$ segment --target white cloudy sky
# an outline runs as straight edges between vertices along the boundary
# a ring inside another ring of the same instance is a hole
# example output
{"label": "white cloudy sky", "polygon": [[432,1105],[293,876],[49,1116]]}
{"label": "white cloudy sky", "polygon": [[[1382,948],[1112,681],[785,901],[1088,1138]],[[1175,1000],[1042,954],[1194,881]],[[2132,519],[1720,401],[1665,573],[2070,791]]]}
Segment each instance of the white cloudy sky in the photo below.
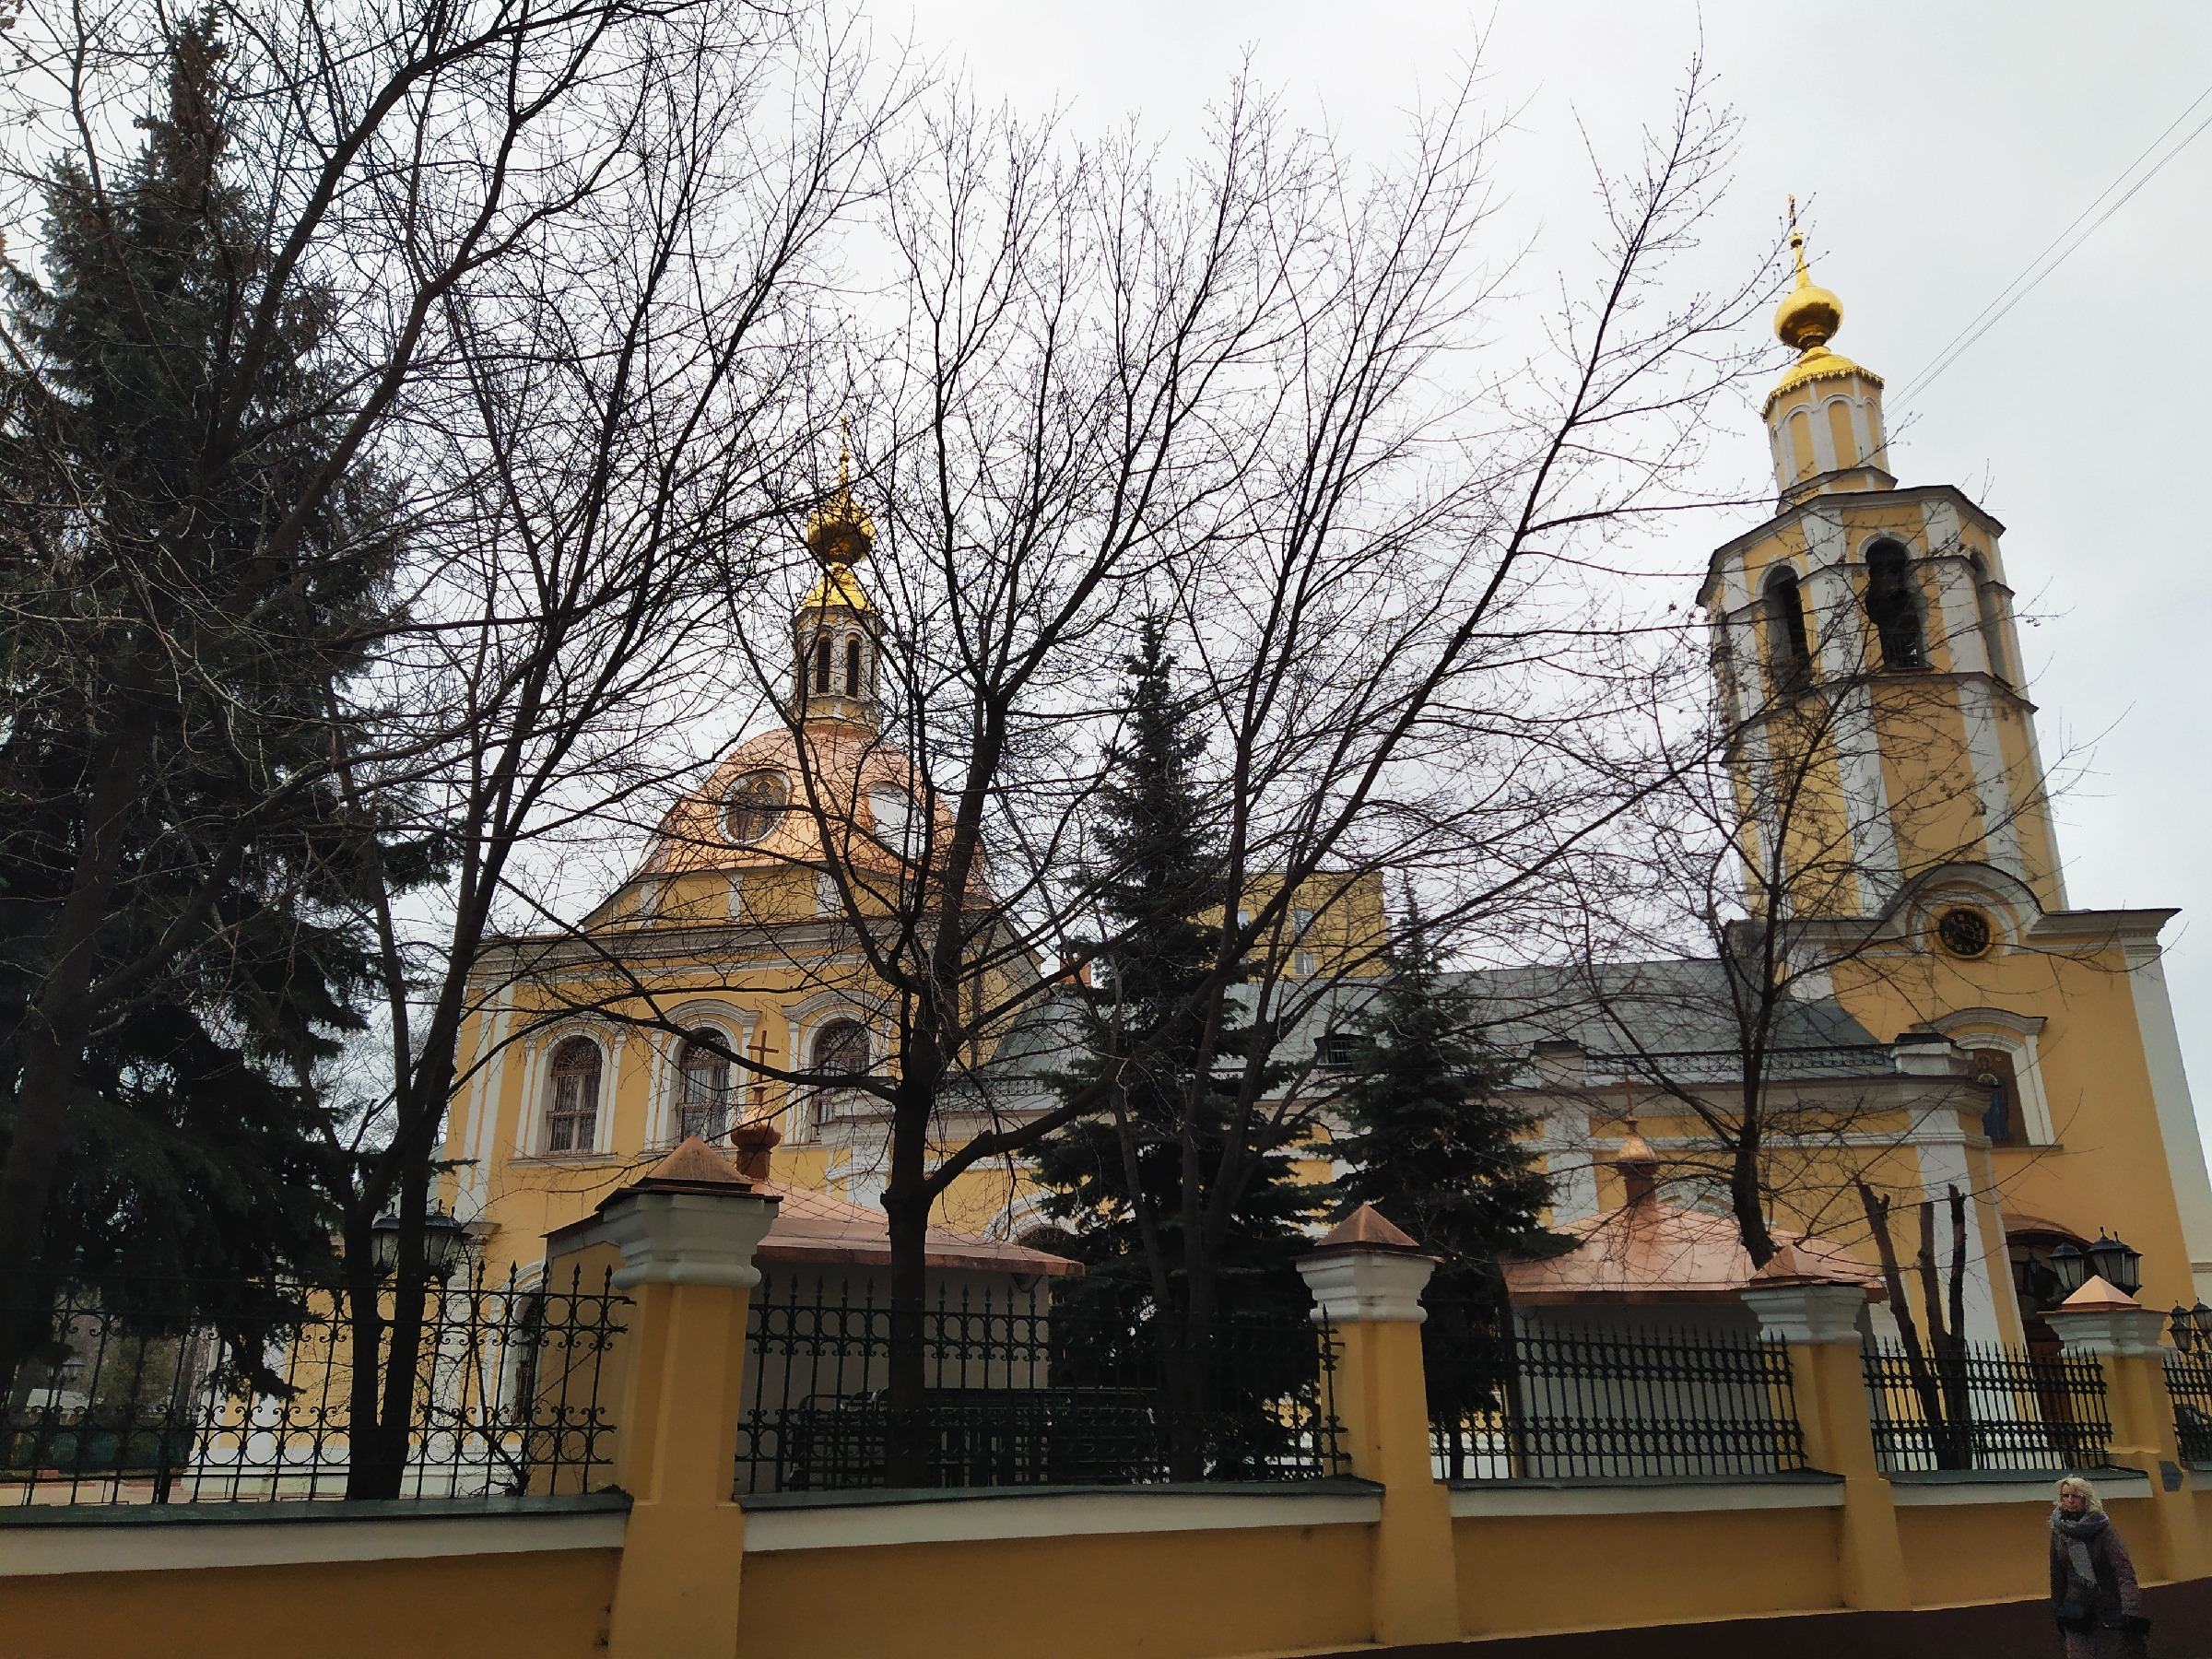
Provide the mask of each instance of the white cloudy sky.
{"label": "white cloudy sky", "polygon": [[[1129,0],[1112,6],[982,0],[877,0],[877,22],[966,71],[981,94],[1037,112],[1058,101],[1079,128],[1114,125],[1132,113],[1170,142],[1191,134],[1249,47],[1256,74],[1371,150],[1391,142],[1405,107],[1441,91],[1485,30],[1488,99],[1518,114],[1499,161],[1518,224],[1565,247],[1580,235],[1588,186],[1578,121],[1602,149],[1623,157],[1640,122],[1663,120],[1684,65],[1699,47],[1744,124],[1737,184],[1711,232],[1715,248],[1752,258],[1772,240],[1786,193],[1807,202],[1817,274],[1848,306],[1841,347],[1902,389],[2212,84],[2212,6],[2038,5],[1505,4],[1495,14],[1445,4]],[[2088,773],[2061,803],[2062,845],[2074,904],[2178,907],[2167,965],[2201,1117],[2212,1132],[2212,872],[2204,828],[2212,795],[2205,772],[2212,553],[2199,471],[2212,420],[2212,132],[2179,155],[1907,408],[1892,404],[1893,464],[1904,482],[1958,482],[2008,525],[2005,558],[2023,610],[2041,618],[2025,641],[2046,751],[2086,751]],[[1665,560],[1686,569],[1742,525],[1713,522]],[[1748,409],[1736,465],[1762,462]],[[2212,112],[2209,99],[2177,129],[2170,145]]]}

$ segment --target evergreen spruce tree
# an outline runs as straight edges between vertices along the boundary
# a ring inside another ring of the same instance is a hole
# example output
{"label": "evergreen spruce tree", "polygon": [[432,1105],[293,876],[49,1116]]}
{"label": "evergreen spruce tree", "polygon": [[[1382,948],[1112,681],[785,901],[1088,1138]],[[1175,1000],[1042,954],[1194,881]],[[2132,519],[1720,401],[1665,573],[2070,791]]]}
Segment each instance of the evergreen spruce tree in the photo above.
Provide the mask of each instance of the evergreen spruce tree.
{"label": "evergreen spruce tree", "polygon": [[[1223,858],[1194,767],[1206,741],[1194,712],[1177,697],[1162,625],[1147,622],[1128,672],[1125,735],[1112,756],[1100,841],[1108,870],[1102,908],[1112,940],[1096,960],[1096,982],[1081,993],[1088,1038],[1085,1057],[1061,1082],[1068,1093],[1093,1081],[1116,1058],[1154,1043],[1142,1059],[1124,1063],[1121,1112],[1082,1121],[1041,1145],[1036,1159],[1044,1212],[1070,1235],[1069,1252],[1088,1265],[1089,1295],[1124,1306],[1165,1293],[1172,1318],[1183,1315],[1198,1242],[1185,1236],[1185,1185],[1194,1175],[1200,1202],[1211,1197],[1223,1169],[1234,1087],[1229,1078],[1196,1075],[1201,1032],[1194,999],[1220,950],[1222,914],[1231,900],[1221,876]],[[1288,1133],[1262,1126],[1262,1143],[1248,1148],[1228,1231],[1217,1257],[1205,1265],[1226,1318],[1258,1297],[1297,1298],[1302,1290],[1291,1261],[1305,1245],[1302,1228],[1327,1194],[1295,1179]],[[1226,1059],[1239,1054],[1241,1035],[1232,1026],[1218,1047]]]}
{"label": "evergreen spruce tree", "polygon": [[[321,476],[345,419],[345,375],[321,301],[305,297],[257,344],[245,339],[267,253],[224,119],[223,47],[205,18],[185,18],[171,35],[167,103],[141,123],[147,137],[132,167],[105,181],[65,160],[48,176],[40,267],[5,267],[8,359],[0,371],[0,664],[9,714],[0,737],[0,1205],[10,1259],[0,1289],[35,1311],[41,1281],[73,1265],[148,1292],[183,1274],[242,1277],[312,1267],[328,1254],[335,1171],[300,1069],[332,1053],[369,969],[368,941],[344,920],[344,873],[362,833],[318,776],[334,747],[333,691],[365,664],[397,548],[391,491],[362,464],[328,487]],[[306,533],[275,555],[267,533],[306,501]]]}
{"label": "evergreen spruce tree", "polygon": [[1434,945],[1415,911],[1401,929],[1391,952],[1392,976],[1359,1022],[1362,1035],[1337,1105],[1347,1132],[1337,1141],[1337,1156],[1353,1166],[1335,1186],[1345,1210],[1370,1203],[1441,1260],[1424,1294],[1423,1351],[1432,1418],[1446,1428],[1441,1439],[1448,1477],[1462,1476],[1472,1447],[1465,1431],[1478,1415],[1497,1408],[1512,1382],[1512,1365],[1497,1342],[1503,1322],[1500,1255],[1547,1253],[1558,1245],[1538,1221],[1549,1185],[1519,1132],[1530,1120],[1496,1094],[1511,1075],[1511,1061],[1480,1043],[1464,1001],[1446,987]]}
{"label": "evergreen spruce tree", "polygon": [[1497,1095],[1512,1070],[1510,1059],[1484,1046],[1471,1026],[1465,1003],[1446,987],[1437,954],[1417,912],[1408,917],[1391,950],[1392,975],[1359,1022],[1363,1041],[1355,1048],[1337,1104],[1347,1132],[1337,1141],[1337,1156],[1353,1167],[1336,1184],[1337,1200],[1346,1211],[1369,1203],[1441,1259],[1430,1293],[1431,1300],[1486,1300],[1495,1292],[1500,1253],[1541,1250],[1547,1237],[1537,1216],[1548,1197],[1548,1183],[1519,1133],[1530,1120]]}

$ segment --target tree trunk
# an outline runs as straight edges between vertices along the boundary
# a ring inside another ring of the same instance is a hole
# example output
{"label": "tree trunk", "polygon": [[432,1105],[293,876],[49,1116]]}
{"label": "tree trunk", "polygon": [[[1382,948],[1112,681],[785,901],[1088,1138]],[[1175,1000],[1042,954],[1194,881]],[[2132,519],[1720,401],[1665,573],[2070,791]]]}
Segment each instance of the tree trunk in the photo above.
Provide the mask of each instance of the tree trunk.
{"label": "tree trunk", "polygon": [[926,1353],[926,1235],[930,1201],[924,1186],[929,1093],[902,1079],[894,1096],[891,1173],[881,1201],[887,1216],[891,1264],[886,1480],[893,1488],[917,1487],[927,1483]]}
{"label": "tree trunk", "polygon": [[1962,1466],[1950,1460],[1956,1455],[1947,1429],[1945,1396],[1920,1335],[1888,1225],[1889,1202],[1877,1197],[1863,1178],[1853,1178],[1876,1243],[1892,1314],[1899,1328],[1911,1384],[1922,1411],[1938,1468]]}
{"label": "tree trunk", "polygon": [[379,1398],[385,1324],[380,1307],[381,1281],[373,1262],[372,1212],[365,1208],[347,1215],[345,1231],[343,1268],[350,1343],[347,1391],[348,1465],[346,1495],[349,1500],[377,1496],[384,1465],[379,1427]]}

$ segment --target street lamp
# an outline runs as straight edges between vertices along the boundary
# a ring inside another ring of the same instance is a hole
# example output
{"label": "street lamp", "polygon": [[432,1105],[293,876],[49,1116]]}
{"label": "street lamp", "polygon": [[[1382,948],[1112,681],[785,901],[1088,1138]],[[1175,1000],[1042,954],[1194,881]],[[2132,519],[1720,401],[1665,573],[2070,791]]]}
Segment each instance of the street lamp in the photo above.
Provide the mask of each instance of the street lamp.
{"label": "street lamp", "polygon": [[2133,1297],[2141,1286],[2140,1265],[2141,1253],[2116,1238],[2108,1237],[2100,1227],[2099,1241],[2087,1248],[2086,1253],[2094,1271],[2126,1295]]}
{"label": "street lamp", "polygon": [[[466,1237],[465,1225],[441,1207],[433,1206],[424,1218],[422,1240],[424,1265],[428,1276],[441,1283],[449,1279],[459,1265]],[[371,1229],[373,1261],[380,1275],[394,1272],[398,1261],[400,1219],[395,1214],[387,1214],[377,1218]]]}
{"label": "street lamp", "polygon": [[2061,1300],[2070,1296],[2086,1283],[2091,1270],[2088,1254],[2079,1245],[2066,1240],[2054,1247],[2050,1253],[2050,1265],[2058,1281]]}

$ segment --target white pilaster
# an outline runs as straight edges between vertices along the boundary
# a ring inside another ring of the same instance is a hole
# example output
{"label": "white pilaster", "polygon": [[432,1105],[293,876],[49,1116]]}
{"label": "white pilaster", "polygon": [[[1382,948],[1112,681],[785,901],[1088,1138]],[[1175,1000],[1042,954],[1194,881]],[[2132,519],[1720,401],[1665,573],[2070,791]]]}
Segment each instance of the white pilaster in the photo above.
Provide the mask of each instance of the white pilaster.
{"label": "white pilaster", "polygon": [[2153,1099],[2197,1298],[2212,1302],[2212,1186],[2188,1085],[2162,966],[2162,954],[2156,941],[2145,941],[2125,947],[2129,984],[2153,1092]]}

